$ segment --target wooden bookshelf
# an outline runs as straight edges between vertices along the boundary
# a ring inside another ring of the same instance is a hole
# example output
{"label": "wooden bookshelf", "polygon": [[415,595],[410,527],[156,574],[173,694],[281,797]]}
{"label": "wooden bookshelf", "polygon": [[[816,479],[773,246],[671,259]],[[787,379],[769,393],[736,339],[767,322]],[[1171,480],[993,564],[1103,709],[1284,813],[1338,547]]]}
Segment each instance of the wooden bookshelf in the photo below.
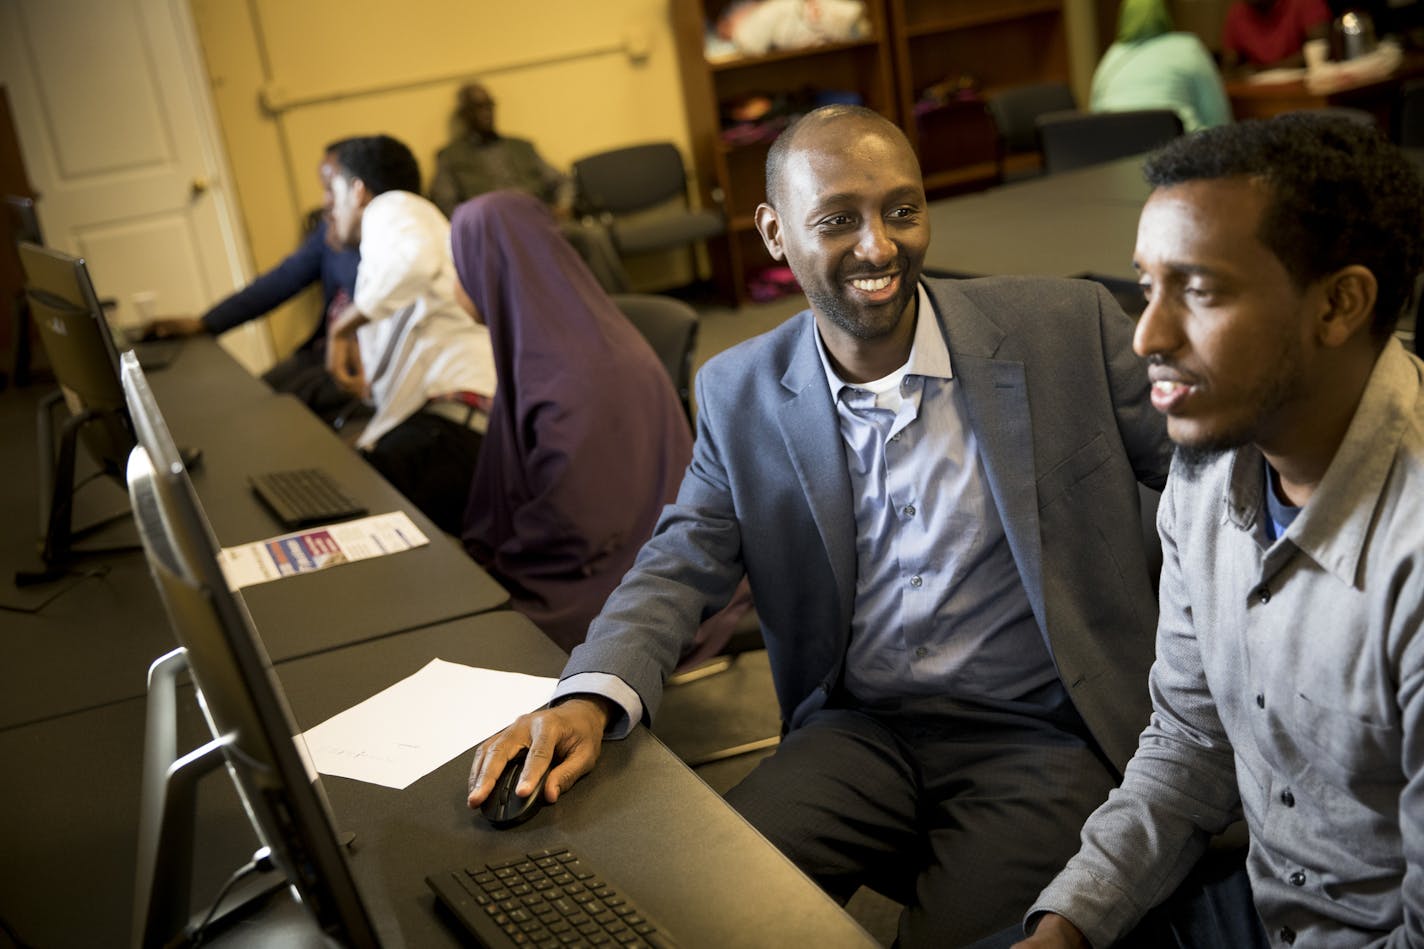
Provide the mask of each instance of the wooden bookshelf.
{"label": "wooden bookshelf", "polygon": [[[997,130],[982,103],[997,88],[1026,83],[1069,79],[1064,0],[866,0],[869,32],[856,40],[797,50],[775,50],[758,57],[707,58],[704,40],[708,24],[718,16],[729,0],[673,0],[671,6],[699,192],[703,205],[722,207],[728,218],[728,235],[711,246],[715,276],[722,288],[740,302],[747,300],[747,277],[772,262],[754,226],[753,213],[764,196],[764,165],[770,141],[737,144],[725,137],[722,118],[727,103],[751,95],[788,96],[809,90],[850,94],[899,124],[919,154],[928,192],[941,194],[982,188],[998,180]],[[925,88],[964,76],[974,91],[937,109],[916,109]]]}
{"label": "wooden bookshelf", "polygon": [[[888,0],[899,112],[903,128],[917,151],[930,192],[966,190],[995,183],[1001,170],[997,160],[997,131],[984,103],[995,90],[1016,85],[1069,79],[1064,0]],[[932,110],[917,106],[928,86],[958,81],[966,87],[960,97]]]}
{"label": "wooden bookshelf", "polygon": [[714,20],[726,4],[720,0],[673,0],[671,6],[699,191],[704,206],[722,206],[728,220],[727,238],[710,247],[716,280],[741,303],[747,301],[747,278],[772,262],[755,227],[753,214],[764,197],[764,167],[770,141],[737,144],[723,137],[722,115],[726,104],[739,98],[760,94],[774,98],[814,91],[850,95],[897,122],[899,114],[890,58],[889,26],[884,0],[867,1],[868,33],[856,40],[794,50],[774,50],[762,56],[707,60],[704,41],[708,21]]}

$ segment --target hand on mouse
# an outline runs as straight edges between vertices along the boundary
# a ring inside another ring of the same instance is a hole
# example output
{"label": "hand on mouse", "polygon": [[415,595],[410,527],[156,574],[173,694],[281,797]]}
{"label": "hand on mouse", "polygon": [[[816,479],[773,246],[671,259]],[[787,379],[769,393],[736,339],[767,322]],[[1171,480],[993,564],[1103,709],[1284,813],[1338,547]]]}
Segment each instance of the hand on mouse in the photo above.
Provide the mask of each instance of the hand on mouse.
{"label": "hand on mouse", "polygon": [[472,809],[478,809],[489,794],[506,763],[523,749],[528,747],[529,753],[515,791],[523,797],[531,793],[539,776],[549,770],[544,786],[544,799],[550,803],[592,769],[600,753],[603,735],[611,716],[605,699],[599,696],[582,695],[565,700],[556,706],[524,715],[500,732],[479,745],[470,771],[468,805]]}

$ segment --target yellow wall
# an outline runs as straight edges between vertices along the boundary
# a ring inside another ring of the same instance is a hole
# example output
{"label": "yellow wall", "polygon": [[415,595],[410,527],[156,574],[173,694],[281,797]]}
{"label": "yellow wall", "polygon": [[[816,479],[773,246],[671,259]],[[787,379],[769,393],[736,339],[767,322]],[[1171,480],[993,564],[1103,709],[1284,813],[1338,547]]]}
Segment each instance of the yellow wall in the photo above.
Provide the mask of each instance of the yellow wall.
{"label": "yellow wall", "polygon": [[[497,125],[504,133],[532,139],[547,160],[563,168],[584,155],[615,146],[670,139],[689,154],[684,107],[667,5],[680,0],[535,0],[519,4],[489,0],[300,0],[190,0],[255,266],[264,271],[290,252],[300,240],[300,217],[322,200],[315,168],[325,143],[349,135],[385,132],[403,140],[415,151],[428,185],[436,152],[453,134],[450,119],[458,86],[470,77],[483,80],[497,101]],[[315,316],[316,303],[311,297],[280,312],[271,323],[279,354],[296,345]]]}

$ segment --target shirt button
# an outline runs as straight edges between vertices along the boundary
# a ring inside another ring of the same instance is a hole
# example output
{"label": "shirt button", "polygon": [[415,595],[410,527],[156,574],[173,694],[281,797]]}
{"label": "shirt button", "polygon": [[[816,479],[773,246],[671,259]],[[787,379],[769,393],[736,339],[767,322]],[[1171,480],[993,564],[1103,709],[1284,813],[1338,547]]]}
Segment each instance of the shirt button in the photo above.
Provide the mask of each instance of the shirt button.
{"label": "shirt button", "polygon": [[916,513],[916,508],[912,505],[905,505],[901,512],[907,517],[913,517]]}
{"label": "shirt button", "polygon": [[915,575],[910,578],[910,585],[915,588],[918,588],[922,586],[923,581],[921,576]]}
{"label": "shirt button", "polygon": [[1256,590],[1255,593],[1259,603],[1264,604],[1268,603],[1270,601],[1271,595],[1269,588],[1263,585]]}
{"label": "shirt button", "polygon": [[916,648],[915,653],[916,658],[923,659],[927,657],[930,651],[925,647],[921,646]]}
{"label": "shirt button", "polygon": [[1280,798],[1281,802],[1287,807],[1295,807],[1295,799],[1292,792],[1288,789],[1281,791]]}
{"label": "shirt button", "polygon": [[1265,700],[1263,694],[1257,694],[1255,698],[1256,705],[1260,708],[1264,709],[1265,705]]}
{"label": "shirt button", "polygon": [[1291,885],[1297,887],[1302,887],[1306,882],[1306,874],[1299,870],[1294,872],[1289,876],[1288,880]]}
{"label": "shirt button", "polygon": [[1297,935],[1294,930],[1288,927],[1282,927],[1279,933],[1279,937],[1281,941],[1288,945],[1293,944]]}
{"label": "shirt button", "polygon": [[890,439],[891,442],[898,442],[901,438],[901,432],[897,432],[891,436]]}

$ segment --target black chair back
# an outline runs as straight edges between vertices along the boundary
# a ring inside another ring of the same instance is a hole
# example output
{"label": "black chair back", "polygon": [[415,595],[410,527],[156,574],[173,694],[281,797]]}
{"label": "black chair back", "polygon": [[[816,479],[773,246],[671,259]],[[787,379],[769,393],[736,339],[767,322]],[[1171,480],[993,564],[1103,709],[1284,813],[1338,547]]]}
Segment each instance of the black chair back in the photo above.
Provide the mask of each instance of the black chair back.
{"label": "black chair back", "polygon": [[573,164],[573,173],[581,199],[598,212],[621,215],[646,209],[680,196],[685,197],[686,180],[684,167],[679,150],[670,143],[653,143],[616,149],[583,158]]}
{"label": "black chair back", "polygon": [[1043,115],[1037,119],[1037,130],[1047,172],[1053,174],[1150,151],[1182,134],[1183,126],[1180,116],[1170,108],[1119,112],[1056,112]]}
{"label": "black chair back", "polygon": [[644,294],[622,294],[611,297],[615,303],[645,338],[664,365],[690,422],[692,417],[690,393],[693,351],[696,341],[699,322],[698,313],[689,305],[672,297]]}
{"label": "black chair back", "polygon": [[1070,88],[1064,82],[1049,82],[1008,87],[988,96],[987,105],[997,127],[1002,147],[1010,154],[1037,150],[1036,119],[1044,113],[1076,109],[1076,103]]}

